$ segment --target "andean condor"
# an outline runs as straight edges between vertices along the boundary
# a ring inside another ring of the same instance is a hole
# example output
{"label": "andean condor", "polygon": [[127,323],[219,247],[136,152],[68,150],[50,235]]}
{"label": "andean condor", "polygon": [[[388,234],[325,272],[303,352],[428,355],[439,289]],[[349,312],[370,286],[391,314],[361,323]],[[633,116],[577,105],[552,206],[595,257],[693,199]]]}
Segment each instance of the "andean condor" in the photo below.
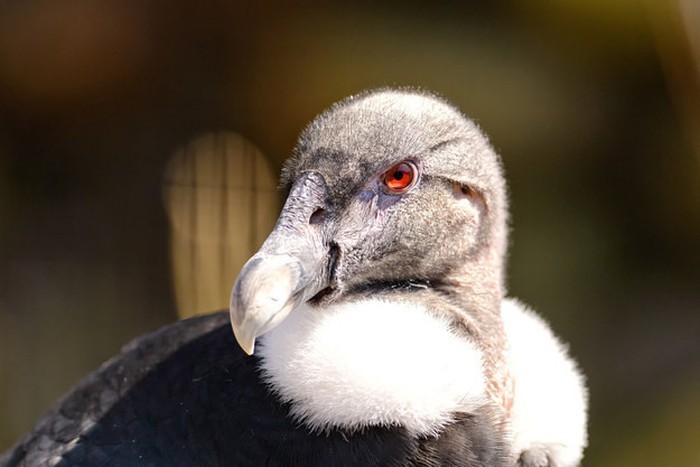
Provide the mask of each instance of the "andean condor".
{"label": "andean condor", "polygon": [[302,134],[295,153],[283,168],[282,185],[289,195],[272,234],[242,270],[232,291],[230,315],[219,313],[182,321],[135,340],[58,402],[0,463],[4,466],[570,466],[579,464],[586,441],[586,394],[582,376],[546,324],[524,306],[505,297],[504,272],[508,230],[506,188],[499,158],[477,126],[446,102],[425,92],[384,89],[347,98],[317,117]]}

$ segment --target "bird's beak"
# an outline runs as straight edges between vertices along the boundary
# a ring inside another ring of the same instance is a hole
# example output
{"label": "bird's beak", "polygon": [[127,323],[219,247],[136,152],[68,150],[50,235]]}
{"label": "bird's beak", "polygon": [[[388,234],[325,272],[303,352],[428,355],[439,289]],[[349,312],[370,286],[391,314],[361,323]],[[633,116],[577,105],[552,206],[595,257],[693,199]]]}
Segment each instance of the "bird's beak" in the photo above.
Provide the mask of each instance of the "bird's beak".
{"label": "bird's beak", "polygon": [[309,299],[328,284],[328,251],[321,226],[310,224],[311,215],[323,206],[325,194],[325,182],[320,174],[312,172],[304,175],[293,187],[273,231],[260,249],[243,267],[232,290],[230,304],[230,317],[235,337],[243,350],[251,356],[254,351],[256,338],[281,323],[297,305]]}

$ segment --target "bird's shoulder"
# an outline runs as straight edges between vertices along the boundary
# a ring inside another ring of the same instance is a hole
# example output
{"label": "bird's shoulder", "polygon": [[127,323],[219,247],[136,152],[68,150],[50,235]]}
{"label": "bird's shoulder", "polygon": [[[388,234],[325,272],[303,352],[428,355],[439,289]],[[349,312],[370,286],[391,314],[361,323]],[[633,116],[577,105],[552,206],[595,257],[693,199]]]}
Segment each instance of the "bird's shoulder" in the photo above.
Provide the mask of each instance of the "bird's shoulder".
{"label": "bird's shoulder", "polygon": [[317,465],[321,466],[372,465],[459,465],[467,454],[491,459],[486,465],[493,465],[502,453],[500,434],[491,427],[489,413],[466,416],[445,428],[439,437],[416,437],[400,427],[370,427],[354,433],[340,431],[312,432],[291,418],[289,405],[279,401],[261,378],[259,358],[246,356],[235,343],[226,314],[220,313],[175,323],[128,343],[119,354],[81,382],[45,414],[29,435],[0,460],[2,467],[45,465],[69,466],[142,465],[214,466],[219,465]]}
{"label": "bird's shoulder", "polygon": [[[152,375],[159,374],[162,387],[169,380],[175,381],[180,377],[169,368],[177,365],[178,355],[186,348],[200,355],[206,346],[201,345],[205,341],[211,343],[221,339],[215,331],[227,328],[228,318],[227,313],[219,312],[170,324],[134,339],[125,345],[118,354],[102,364],[100,368],[88,375],[44,413],[32,430],[10,451],[0,459],[0,465],[43,465],[52,461],[58,462],[63,455],[80,448],[81,442],[90,439],[97,433],[103,431],[107,419],[116,428],[129,421],[122,419],[114,423],[113,418],[131,404],[149,394],[143,387],[152,383]],[[150,392],[149,400],[155,398],[155,392]],[[130,416],[136,420],[139,416],[135,413]]]}

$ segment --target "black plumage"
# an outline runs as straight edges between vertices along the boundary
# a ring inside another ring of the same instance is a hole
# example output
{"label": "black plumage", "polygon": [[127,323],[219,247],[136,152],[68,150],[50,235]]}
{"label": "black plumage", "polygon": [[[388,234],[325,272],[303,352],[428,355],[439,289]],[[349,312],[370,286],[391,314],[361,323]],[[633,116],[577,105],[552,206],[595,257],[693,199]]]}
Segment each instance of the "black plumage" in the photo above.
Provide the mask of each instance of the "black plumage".
{"label": "black plumage", "polygon": [[502,436],[494,426],[489,412],[464,415],[438,438],[415,438],[401,429],[371,428],[359,433],[311,433],[287,416],[289,408],[270,394],[258,374],[256,357],[247,357],[235,343],[226,314],[219,313],[180,322],[135,340],[97,372],[91,375],[44,417],[34,430],[0,461],[3,466],[252,466],[503,466],[506,451]]}

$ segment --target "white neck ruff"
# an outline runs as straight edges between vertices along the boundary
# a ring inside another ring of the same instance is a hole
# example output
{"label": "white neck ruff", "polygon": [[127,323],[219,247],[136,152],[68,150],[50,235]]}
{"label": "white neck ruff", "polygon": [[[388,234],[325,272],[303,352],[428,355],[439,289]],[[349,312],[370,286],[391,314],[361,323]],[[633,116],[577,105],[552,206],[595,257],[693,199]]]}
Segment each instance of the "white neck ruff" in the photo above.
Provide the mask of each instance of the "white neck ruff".
{"label": "white neck ruff", "polygon": [[418,435],[433,435],[452,420],[455,412],[471,412],[487,401],[481,352],[473,343],[451,330],[447,320],[435,316],[420,305],[376,299],[369,299],[317,308],[304,304],[298,307],[277,327],[262,337],[259,350],[264,378],[284,402],[291,403],[293,417],[316,432],[337,428],[355,431],[368,426],[401,426]]}

